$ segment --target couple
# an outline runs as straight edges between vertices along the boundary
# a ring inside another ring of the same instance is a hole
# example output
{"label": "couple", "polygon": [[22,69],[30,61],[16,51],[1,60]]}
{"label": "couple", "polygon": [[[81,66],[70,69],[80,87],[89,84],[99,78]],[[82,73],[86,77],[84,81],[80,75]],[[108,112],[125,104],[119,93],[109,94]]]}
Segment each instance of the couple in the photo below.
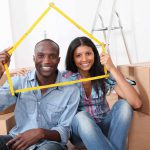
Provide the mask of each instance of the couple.
{"label": "couple", "polygon": [[[35,47],[33,59],[35,63],[35,70],[29,72],[24,76],[17,76],[12,78],[14,87],[14,89],[20,89],[22,88],[46,85],[71,80],[77,80],[83,78],[98,76],[104,74],[103,66],[105,66],[111,75],[108,79],[95,80],[62,87],[58,87],[15,94],[15,97],[11,96],[8,83],[5,83],[0,89],[0,110],[4,109],[10,105],[16,103],[15,113],[16,125],[10,132],[9,135],[4,136],[0,136],[0,149],[23,150],[27,149],[38,150],[67,150],[66,144],[69,138],[73,144],[79,147],[84,145],[89,150],[124,150],[125,148],[128,131],[132,117],[132,108],[135,109],[141,107],[141,102],[134,88],[127,82],[114,65],[109,55],[103,53],[99,56],[97,49],[92,41],[86,37],[78,37],[71,42],[68,48],[66,60],[66,71],[62,73],[59,72],[57,68],[60,60],[59,53],[59,47],[57,43],[49,39],[45,39],[37,43]],[[123,98],[116,102],[111,110],[110,110],[106,101],[106,94],[108,90],[113,88],[119,96]],[[8,48],[0,53],[0,63],[1,61],[0,75],[2,76],[4,72],[3,63],[10,63],[10,57],[7,52]],[[71,133],[71,139],[70,136],[70,131]]]}

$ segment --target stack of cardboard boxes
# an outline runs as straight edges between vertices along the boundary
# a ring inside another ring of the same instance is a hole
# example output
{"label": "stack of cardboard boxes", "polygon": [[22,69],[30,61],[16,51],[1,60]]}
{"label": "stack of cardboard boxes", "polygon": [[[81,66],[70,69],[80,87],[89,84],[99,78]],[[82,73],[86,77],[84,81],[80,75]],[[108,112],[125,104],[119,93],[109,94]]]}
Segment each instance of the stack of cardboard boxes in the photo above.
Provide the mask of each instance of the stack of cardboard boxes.
{"label": "stack of cardboard boxes", "polygon": [[0,113],[0,135],[4,135],[8,134],[9,130],[15,125],[15,121],[14,116],[12,111],[11,113],[9,109],[8,108],[9,111],[4,111]]}
{"label": "stack of cardboard boxes", "polygon": [[140,110],[136,111],[134,111],[134,114],[131,126],[129,133],[128,140],[128,150],[150,150],[150,62],[148,63],[142,63],[131,65],[126,65],[118,66],[118,69],[122,72],[125,77],[136,81],[136,85],[135,88],[138,92],[142,101],[142,106]]}

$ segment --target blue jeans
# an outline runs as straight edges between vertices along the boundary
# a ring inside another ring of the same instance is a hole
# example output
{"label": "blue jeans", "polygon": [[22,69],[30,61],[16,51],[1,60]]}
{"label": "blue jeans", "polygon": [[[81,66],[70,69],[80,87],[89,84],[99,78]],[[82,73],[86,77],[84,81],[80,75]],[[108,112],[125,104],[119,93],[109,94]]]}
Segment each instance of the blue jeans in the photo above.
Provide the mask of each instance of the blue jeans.
{"label": "blue jeans", "polygon": [[131,107],[126,100],[118,100],[114,105],[110,112],[103,116],[101,121],[100,123],[96,123],[89,114],[83,111],[77,113],[74,118],[72,124],[72,133],[71,142],[78,147],[82,147],[84,145],[89,150],[125,150],[126,148],[126,140],[132,117],[133,113],[133,111]]}
{"label": "blue jeans", "polygon": [[48,142],[39,147],[34,150],[66,150],[68,149],[64,146],[60,144],[54,142],[48,141],[46,141]]}

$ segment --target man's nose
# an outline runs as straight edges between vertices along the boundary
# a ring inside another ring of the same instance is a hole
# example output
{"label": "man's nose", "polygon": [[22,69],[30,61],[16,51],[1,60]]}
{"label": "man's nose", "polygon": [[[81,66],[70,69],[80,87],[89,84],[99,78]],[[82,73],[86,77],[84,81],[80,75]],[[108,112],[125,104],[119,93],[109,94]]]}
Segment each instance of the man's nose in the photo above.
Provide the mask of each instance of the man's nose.
{"label": "man's nose", "polygon": [[47,56],[45,56],[43,60],[43,63],[50,63],[51,61],[49,57]]}

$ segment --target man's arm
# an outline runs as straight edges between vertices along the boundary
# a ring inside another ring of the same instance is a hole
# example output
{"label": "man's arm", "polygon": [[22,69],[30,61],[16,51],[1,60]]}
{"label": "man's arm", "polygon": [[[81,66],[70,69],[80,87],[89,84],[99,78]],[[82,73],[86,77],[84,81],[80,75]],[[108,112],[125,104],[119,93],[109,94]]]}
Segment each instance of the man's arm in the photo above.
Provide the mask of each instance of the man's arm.
{"label": "man's arm", "polygon": [[[14,98],[10,93],[10,88],[8,83],[7,82],[4,86],[0,87],[0,111],[4,110],[6,108],[11,105],[15,103],[16,99],[15,95]],[[1,52],[0,53],[0,79],[1,79],[3,74],[4,74],[5,71],[4,64],[7,64],[9,67],[10,61],[10,57],[11,57],[8,53],[8,51],[11,49],[9,48],[6,49]]]}

